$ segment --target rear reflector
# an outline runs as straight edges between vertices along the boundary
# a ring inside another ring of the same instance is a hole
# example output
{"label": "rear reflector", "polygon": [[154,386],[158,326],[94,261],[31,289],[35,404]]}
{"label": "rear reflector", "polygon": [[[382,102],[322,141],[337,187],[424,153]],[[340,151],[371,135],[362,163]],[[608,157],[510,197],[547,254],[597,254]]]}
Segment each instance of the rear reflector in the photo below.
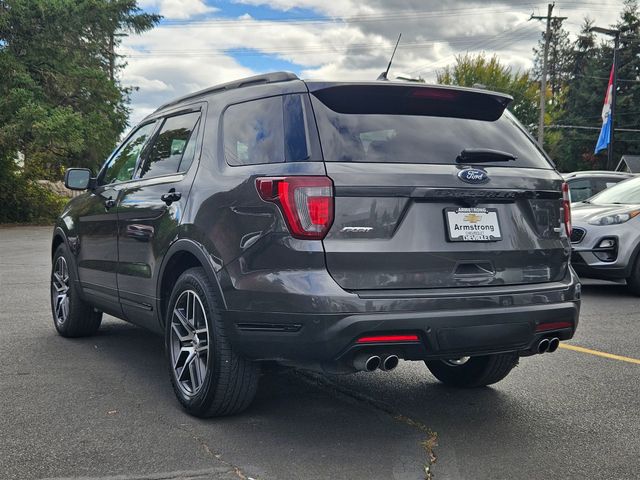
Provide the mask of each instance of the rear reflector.
{"label": "rear reflector", "polygon": [[323,239],[333,223],[334,213],[333,184],[330,178],[319,176],[294,176],[290,177],[266,177],[256,179],[256,188],[261,198],[265,201],[275,203],[280,208],[292,236],[301,239],[314,239],[319,240]]}
{"label": "rear reflector", "polygon": [[540,324],[536,326],[536,332],[540,332],[553,330],[557,330],[567,328],[573,328],[573,322],[552,322]]}
{"label": "rear reflector", "polygon": [[374,336],[361,337],[355,342],[359,344],[368,343],[372,343],[395,342],[412,342],[419,341],[419,337],[416,335],[378,335]]}

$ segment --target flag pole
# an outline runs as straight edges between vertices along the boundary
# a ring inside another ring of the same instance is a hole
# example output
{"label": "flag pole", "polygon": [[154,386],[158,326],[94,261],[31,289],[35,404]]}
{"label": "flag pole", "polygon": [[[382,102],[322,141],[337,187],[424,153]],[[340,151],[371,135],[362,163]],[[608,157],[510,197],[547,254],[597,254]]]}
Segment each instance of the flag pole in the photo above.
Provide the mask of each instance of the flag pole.
{"label": "flag pole", "polygon": [[619,29],[615,34],[614,41],[613,75],[613,77],[611,107],[611,122],[610,139],[607,152],[607,170],[612,170],[614,167],[614,154],[615,120],[617,92],[618,62],[618,54],[620,35]]}
{"label": "flag pole", "polygon": [[609,29],[598,27],[591,27],[589,31],[603,34],[614,37],[614,49],[612,73],[612,90],[611,95],[610,118],[611,123],[610,126],[609,139],[607,151],[607,159],[606,168],[610,169],[614,168],[614,148],[615,118],[617,91],[618,61],[618,53],[621,30],[613,29]]}

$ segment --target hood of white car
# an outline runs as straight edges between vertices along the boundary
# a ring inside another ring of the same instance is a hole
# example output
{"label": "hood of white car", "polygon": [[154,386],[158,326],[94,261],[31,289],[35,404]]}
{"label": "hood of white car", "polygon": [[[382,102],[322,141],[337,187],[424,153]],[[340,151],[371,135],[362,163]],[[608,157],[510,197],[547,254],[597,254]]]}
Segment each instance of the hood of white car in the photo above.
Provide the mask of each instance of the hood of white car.
{"label": "hood of white car", "polygon": [[581,202],[571,204],[571,211],[572,221],[575,225],[576,222],[585,223],[596,217],[600,217],[606,215],[611,215],[621,213],[625,213],[631,210],[640,209],[640,205],[597,205]]}

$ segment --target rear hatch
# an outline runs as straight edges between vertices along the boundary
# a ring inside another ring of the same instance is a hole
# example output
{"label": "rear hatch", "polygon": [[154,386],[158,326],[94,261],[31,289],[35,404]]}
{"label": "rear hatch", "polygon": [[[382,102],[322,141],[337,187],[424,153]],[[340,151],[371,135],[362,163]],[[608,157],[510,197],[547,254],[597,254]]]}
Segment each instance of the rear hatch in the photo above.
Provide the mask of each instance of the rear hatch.
{"label": "rear hatch", "polygon": [[335,186],[335,220],[324,241],[328,271],[340,286],[348,290],[410,289],[542,283],[563,279],[567,268],[569,245],[562,222],[562,180],[550,162],[506,108],[511,97],[482,91],[385,83],[367,84],[327,84],[309,82],[309,87],[327,171]]}

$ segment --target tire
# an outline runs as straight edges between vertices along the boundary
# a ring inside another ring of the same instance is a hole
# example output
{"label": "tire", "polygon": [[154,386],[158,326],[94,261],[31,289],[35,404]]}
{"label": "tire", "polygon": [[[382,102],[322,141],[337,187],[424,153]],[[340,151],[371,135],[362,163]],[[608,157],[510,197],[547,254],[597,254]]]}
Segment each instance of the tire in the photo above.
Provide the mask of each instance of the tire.
{"label": "tire", "polygon": [[71,257],[64,242],[56,250],[53,257],[50,289],[52,314],[54,325],[59,334],[64,337],[83,337],[95,334],[100,326],[102,318],[102,312],[97,311],[81,298],[77,282],[73,268],[69,268],[71,264]]}
{"label": "tire", "polygon": [[430,371],[438,380],[447,385],[462,388],[475,388],[490,385],[498,382],[505,378],[518,363],[519,358],[517,354],[508,353],[506,354],[499,354],[469,358],[465,363],[457,365],[445,360],[424,361]]}
{"label": "tire", "polygon": [[168,305],[165,321],[165,345],[167,364],[174,392],[182,406],[192,415],[202,418],[232,415],[245,410],[253,400],[257,391],[259,368],[256,363],[239,356],[231,347],[217,305],[214,289],[203,268],[192,268],[183,273],[175,283]]}
{"label": "tire", "polygon": [[640,255],[638,255],[634,263],[632,272],[630,276],[626,280],[628,290],[636,296],[640,296]]}

